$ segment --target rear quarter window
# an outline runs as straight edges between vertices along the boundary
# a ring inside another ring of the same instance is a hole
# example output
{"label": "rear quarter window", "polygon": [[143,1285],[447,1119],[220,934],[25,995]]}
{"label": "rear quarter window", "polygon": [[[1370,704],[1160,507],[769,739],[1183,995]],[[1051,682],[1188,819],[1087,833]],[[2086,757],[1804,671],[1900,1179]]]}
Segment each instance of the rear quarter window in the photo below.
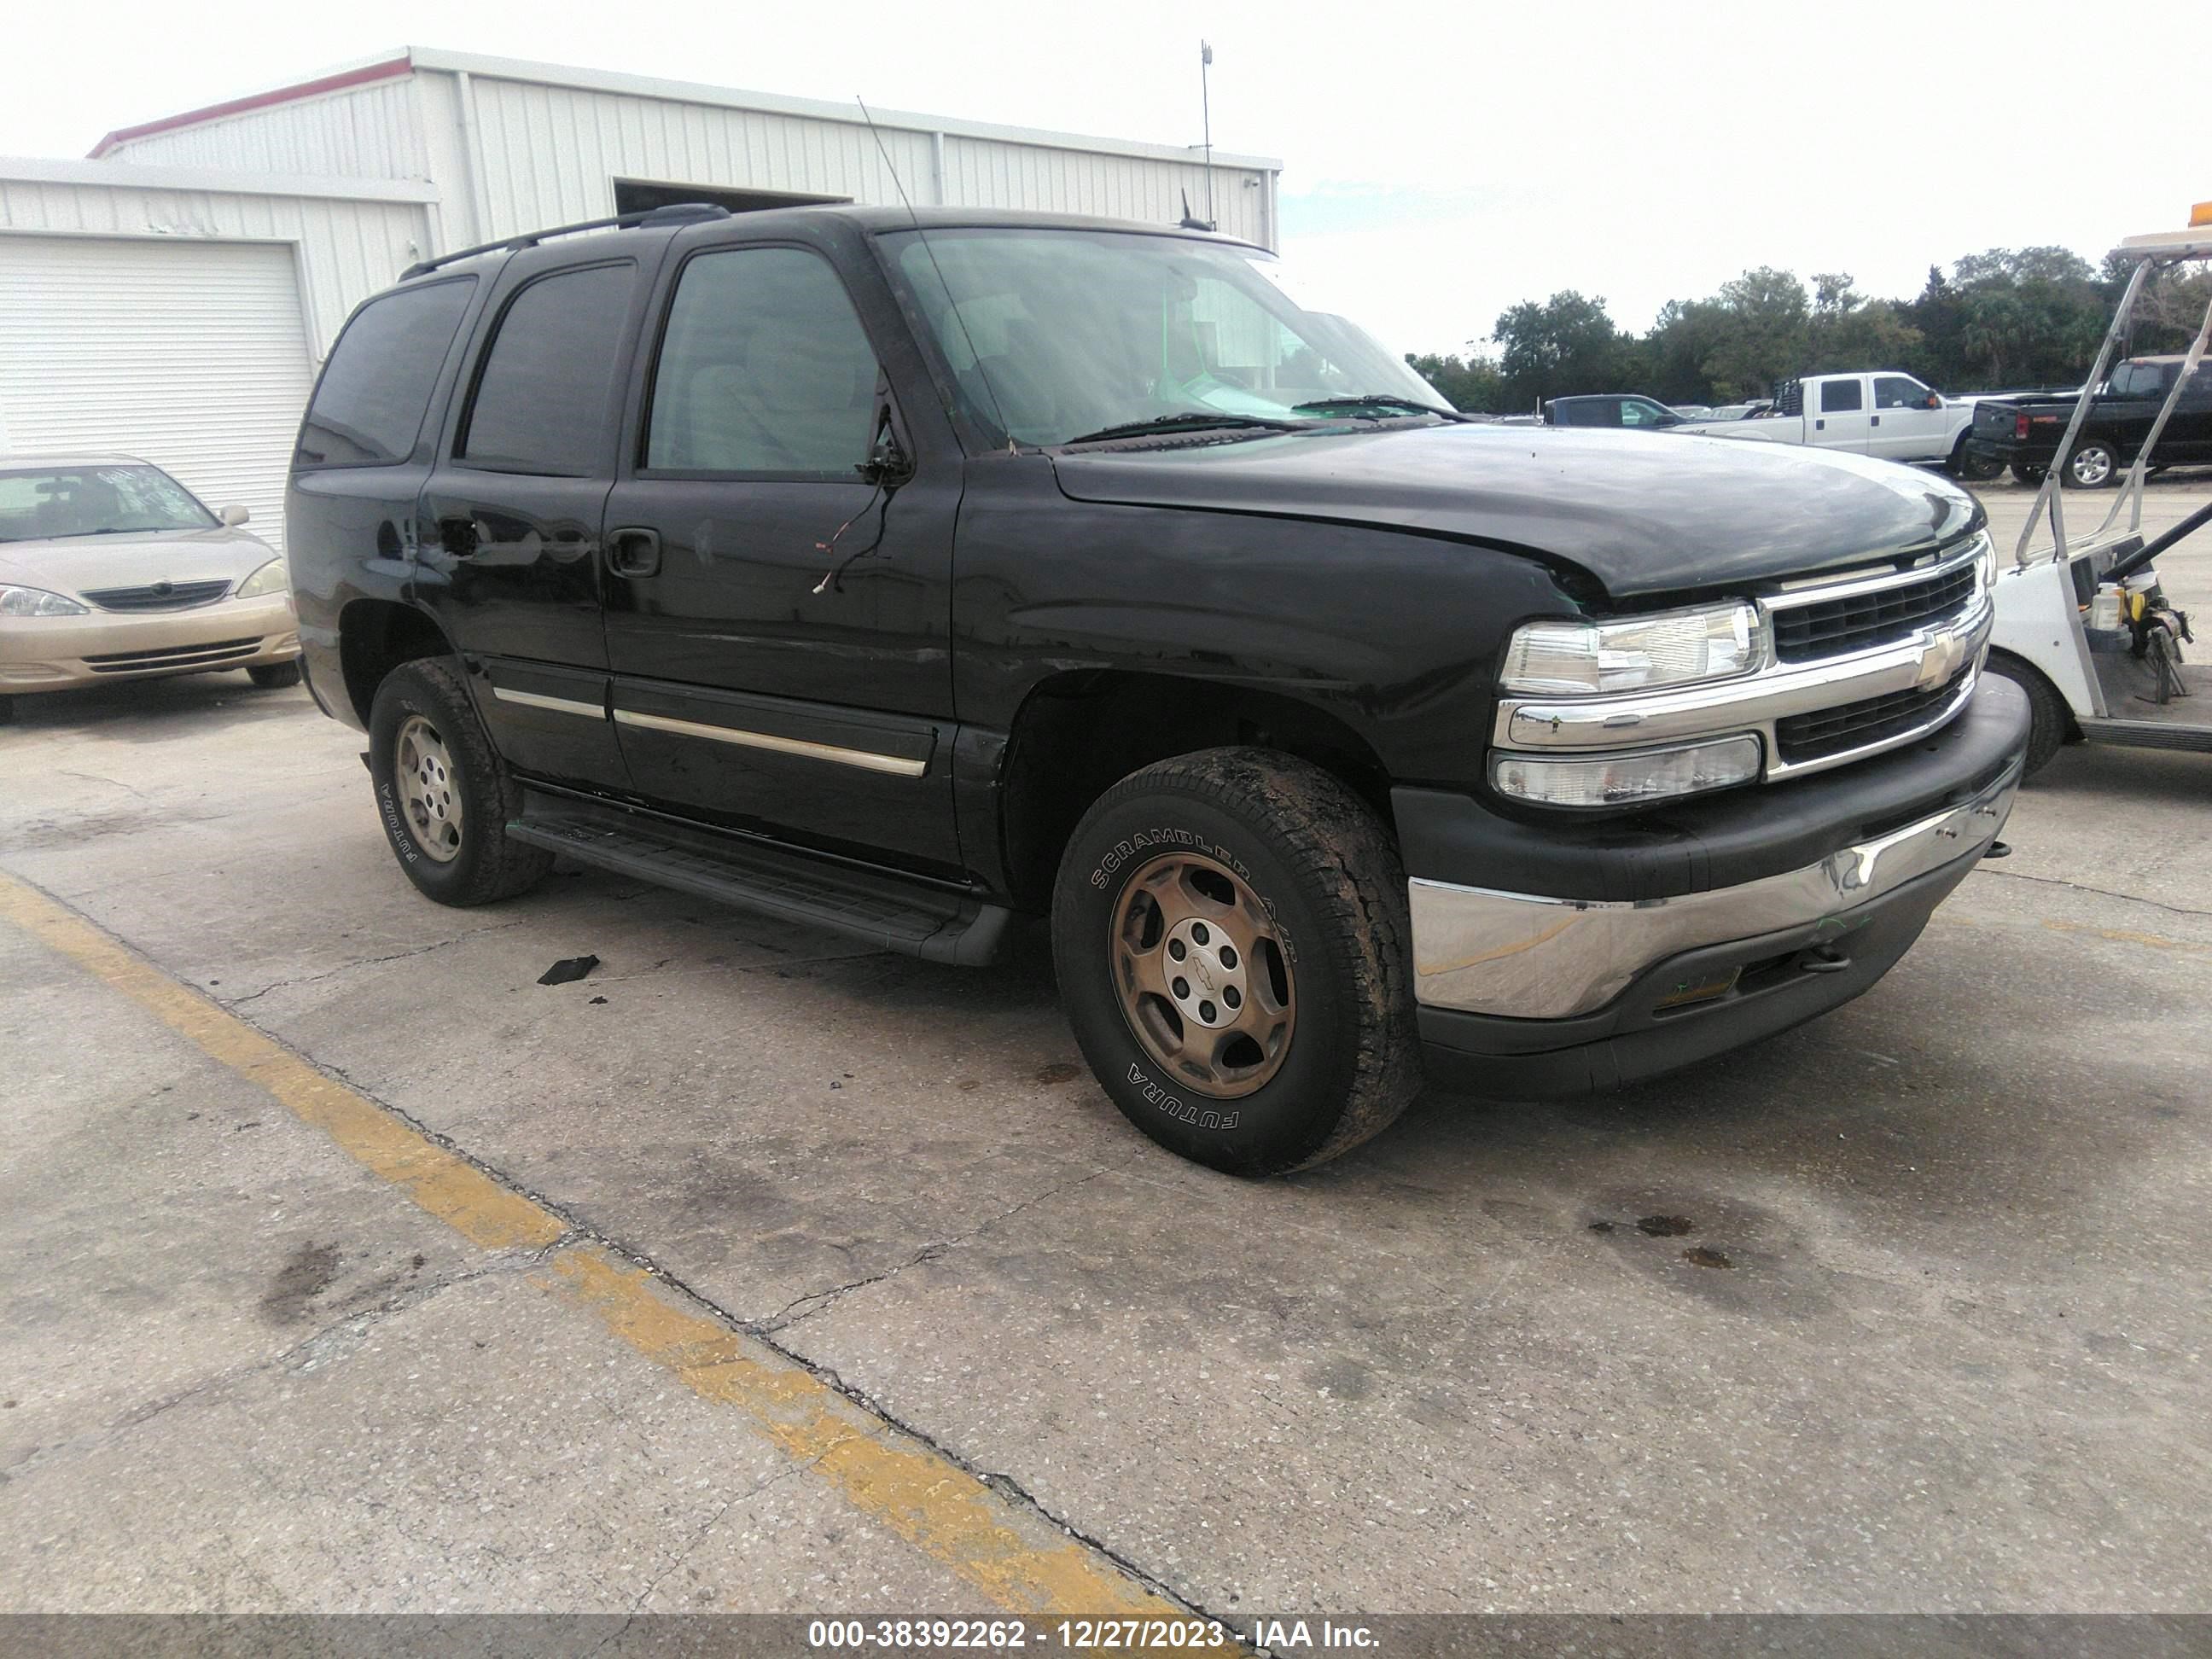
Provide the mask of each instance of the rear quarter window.
{"label": "rear quarter window", "polygon": [[414,451],[439,371],[468,304],[475,277],[460,276],[380,296],[356,313],[336,344],[311,402],[295,449],[295,468],[392,465],[406,459]]}
{"label": "rear quarter window", "polygon": [[533,280],[508,303],[482,364],[456,456],[474,467],[547,476],[588,477],[611,459],[611,406],[635,283],[635,265],[627,261],[561,270]]}

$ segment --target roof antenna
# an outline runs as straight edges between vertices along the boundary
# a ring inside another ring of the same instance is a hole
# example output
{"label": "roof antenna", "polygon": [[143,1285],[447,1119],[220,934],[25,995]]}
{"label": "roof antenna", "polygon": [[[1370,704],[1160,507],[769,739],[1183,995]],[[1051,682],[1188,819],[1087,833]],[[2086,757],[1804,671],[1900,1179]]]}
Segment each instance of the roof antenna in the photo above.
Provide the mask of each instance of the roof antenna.
{"label": "roof antenna", "polygon": [[969,351],[978,380],[988,396],[1001,431],[1006,434],[1008,454],[1019,453],[1002,407],[959,306],[951,295],[951,289],[873,118],[864,100],[856,94],[855,100],[910,220],[917,241],[927,255],[956,323]]}
{"label": "roof antenna", "polygon": [[1191,210],[1187,189],[1181,191],[1183,215],[1177,226],[1180,229],[1212,232],[1215,228],[1214,225],[1195,216]]}

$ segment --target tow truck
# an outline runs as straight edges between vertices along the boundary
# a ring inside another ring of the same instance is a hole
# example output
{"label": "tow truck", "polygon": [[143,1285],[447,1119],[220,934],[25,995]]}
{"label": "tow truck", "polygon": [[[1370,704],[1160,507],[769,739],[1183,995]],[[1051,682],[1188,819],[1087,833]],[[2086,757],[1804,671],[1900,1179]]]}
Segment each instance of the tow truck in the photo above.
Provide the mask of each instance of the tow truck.
{"label": "tow truck", "polygon": [[[2094,532],[2077,538],[2069,533],[2063,478],[2093,401],[2079,397],[2008,562],[2000,562],[1989,668],[2021,685],[2033,711],[2027,773],[2040,770],[2069,738],[2125,746],[2212,752],[2212,666],[2186,662],[2183,647],[2194,640],[2189,617],[2166,602],[2152,563],[2156,557],[2212,520],[2211,504],[2147,538],[2142,526],[2145,479],[2159,467],[2158,447],[2212,337],[2212,303],[2203,318],[2117,495]],[[2116,252],[2131,272],[2086,386],[2102,386],[2151,276],[2184,263],[2212,259],[2212,201],[2194,207],[2188,228],[2128,238]]]}

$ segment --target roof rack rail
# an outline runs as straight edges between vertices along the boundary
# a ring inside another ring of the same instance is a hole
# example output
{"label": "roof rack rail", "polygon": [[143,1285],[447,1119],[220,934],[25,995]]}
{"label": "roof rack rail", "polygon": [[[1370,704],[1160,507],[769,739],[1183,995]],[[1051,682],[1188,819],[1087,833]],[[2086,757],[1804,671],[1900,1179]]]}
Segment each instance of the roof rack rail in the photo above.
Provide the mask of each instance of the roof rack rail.
{"label": "roof rack rail", "polygon": [[408,281],[452,263],[494,252],[517,252],[537,246],[550,238],[593,230],[709,221],[732,216],[728,209],[708,203],[678,203],[617,216],[566,224],[453,251],[410,264],[398,280]]}

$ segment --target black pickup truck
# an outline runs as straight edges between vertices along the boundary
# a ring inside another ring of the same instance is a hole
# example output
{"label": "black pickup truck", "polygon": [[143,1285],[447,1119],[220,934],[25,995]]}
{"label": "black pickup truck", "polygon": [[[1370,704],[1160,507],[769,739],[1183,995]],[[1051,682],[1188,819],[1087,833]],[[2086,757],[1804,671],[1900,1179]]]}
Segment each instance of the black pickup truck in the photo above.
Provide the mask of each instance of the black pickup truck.
{"label": "black pickup truck", "polygon": [[[2063,469],[2061,480],[2070,487],[2100,488],[2115,484],[2134,463],[2185,362],[2182,356],[2136,356],[2119,364],[2092,398],[2082,428]],[[2021,483],[2040,484],[2079,400],[2078,394],[2015,394],[1978,403],[1968,444],[1969,455],[1992,466],[2007,465]],[[2212,463],[2212,363],[2194,374],[2157,445],[2153,459],[2155,466]]]}
{"label": "black pickup truck", "polygon": [[1994,556],[1978,505],[1948,484],[1863,460],[1744,444],[1656,446],[1631,433],[1470,424],[1349,321],[1301,307],[1272,254],[1224,238],[1116,222],[967,210],[813,207],[743,214],[680,207],[425,263],[355,313],[331,354],[302,425],[287,501],[290,566],[310,685],[326,712],[365,731],[377,817],[404,874],[432,900],[471,905],[521,892],[559,855],[951,965],[989,963],[1018,917],[1048,917],[1060,995],[1102,1089],[1146,1133],[1184,1155],[1245,1174],[1316,1164],[1389,1123],[1431,1073],[1493,1096],[1601,1088],[1712,1055],[1832,1008],[1879,980],[1999,831],[2019,776],[2028,714],[2015,687],[1983,674]]}

